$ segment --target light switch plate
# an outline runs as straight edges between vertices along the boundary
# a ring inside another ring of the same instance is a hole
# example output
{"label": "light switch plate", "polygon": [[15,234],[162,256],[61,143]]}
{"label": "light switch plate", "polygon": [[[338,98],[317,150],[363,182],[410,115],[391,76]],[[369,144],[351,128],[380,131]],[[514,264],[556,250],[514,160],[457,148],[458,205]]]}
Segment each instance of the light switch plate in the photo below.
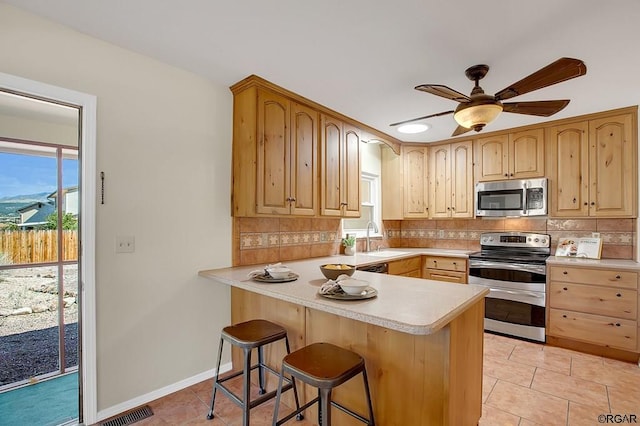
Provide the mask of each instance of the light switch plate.
{"label": "light switch plate", "polygon": [[135,250],[135,236],[116,236],[116,247],[115,249],[116,253],[133,253]]}

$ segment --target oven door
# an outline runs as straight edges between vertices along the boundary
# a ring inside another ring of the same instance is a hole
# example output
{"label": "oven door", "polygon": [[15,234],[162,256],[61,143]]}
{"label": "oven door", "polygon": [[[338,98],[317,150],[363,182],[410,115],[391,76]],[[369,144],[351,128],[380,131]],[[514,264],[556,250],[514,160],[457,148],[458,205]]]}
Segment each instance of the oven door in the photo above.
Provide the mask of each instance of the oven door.
{"label": "oven door", "polygon": [[[498,262],[470,260],[469,284],[480,285],[488,288],[490,292],[485,298],[485,314],[484,329],[491,331],[541,342],[545,342],[545,284],[546,278],[544,265],[512,264],[505,264]],[[515,279],[521,281],[511,281]]]}

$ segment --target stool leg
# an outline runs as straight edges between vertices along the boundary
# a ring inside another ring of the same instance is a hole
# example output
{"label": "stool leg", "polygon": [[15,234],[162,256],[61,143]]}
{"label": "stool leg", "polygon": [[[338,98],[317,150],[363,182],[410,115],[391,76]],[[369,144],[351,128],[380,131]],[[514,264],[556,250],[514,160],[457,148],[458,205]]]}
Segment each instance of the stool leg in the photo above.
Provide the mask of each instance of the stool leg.
{"label": "stool leg", "polygon": [[330,405],[331,397],[331,389],[323,389],[318,389],[319,401],[318,412],[319,418],[318,420],[319,426],[331,426],[331,403]]}
{"label": "stool leg", "polygon": [[206,418],[210,420],[214,418],[214,408],[216,393],[217,388],[216,387],[219,378],[219,374],[223,345],[224,340],[221,337],[220,341],[217,361],[216,374],[214,380],[212,392],[212,399],[210,411]]}
{"label": "stool leg", "polygon": [[280,376],[279,377],[279,381],[277,389],[275,405],[273,416],[272,425],[277,425],[278,423],[278,417],[280,402],[281,395],[282,393],[282,389],[284,374],[284,370],[281,370]]}
{"label": "stool leg", "polygon": [[369,413],[369,420],[368,425],[373,426],[375,426],[374,414],[373,411],[371,398],[368,381],[366,369],[363,369],[363,378],[366,396],[368,405]]}
{"label": "stool leg", "polygon": [[[298,395],[295,380],[295,379],[292,374],[290,377],[291,377],[292,389],[294,393],[294,397],[297,411],[300,407]],[[288,338],[288,336],[285,336],[285,342],[287,354],[290,354],[290,346]],[[304,419],[304,415],[300,412],[296,417],[296,419],[300,421]],[[284,372],[281,373],[284,374]]]}
{"label": "stool leg", "polygon": [[251,363],[251,349],[243,348],[244,354],[243,383],[243,426],[249,426],[250,414],[250,397]]}
{"label": "stool leg", "polygon": [[259,390],[259,394],[262,395],[266,393],[264,381],[264,360],[263,347],[261,346],[259,347],[258,348],[258,374]]}

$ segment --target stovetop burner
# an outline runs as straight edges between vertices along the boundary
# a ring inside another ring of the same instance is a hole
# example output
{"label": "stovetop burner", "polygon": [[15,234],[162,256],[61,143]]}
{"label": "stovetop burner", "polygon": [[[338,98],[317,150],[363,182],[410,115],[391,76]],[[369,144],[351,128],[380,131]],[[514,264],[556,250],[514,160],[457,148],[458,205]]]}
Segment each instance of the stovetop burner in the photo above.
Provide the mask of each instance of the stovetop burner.
{"label": "stovetop burner", "polygon": [[527,263],[544,264],[549,256],[549,253],[528,251],[502,250],[490,249],[492,250],[482,250],[477,252],[471,253],[468,255],[470,259],[476,259],[500,261],[502,262]]}

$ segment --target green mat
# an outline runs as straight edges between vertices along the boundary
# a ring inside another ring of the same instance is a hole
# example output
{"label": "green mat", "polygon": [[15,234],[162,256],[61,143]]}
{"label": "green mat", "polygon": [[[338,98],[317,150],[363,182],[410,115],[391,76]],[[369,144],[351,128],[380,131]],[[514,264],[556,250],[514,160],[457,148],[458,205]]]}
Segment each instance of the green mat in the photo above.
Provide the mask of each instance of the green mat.
{"label": "green mat", "polygon": [[0,394],[0,426],[56,426],[78,418],[78,397],[79,393],[78,386],[78,376],[76,372],[6,392]]}

